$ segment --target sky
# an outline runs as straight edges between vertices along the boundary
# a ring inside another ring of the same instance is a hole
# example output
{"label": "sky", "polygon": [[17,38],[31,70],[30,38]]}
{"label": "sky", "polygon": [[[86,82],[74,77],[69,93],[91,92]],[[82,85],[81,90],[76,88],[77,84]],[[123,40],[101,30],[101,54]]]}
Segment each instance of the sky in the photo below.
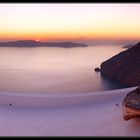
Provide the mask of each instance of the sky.
{"label": "sky", "polygon": [[140,37],[140,3],[127,3],[123,4],[115,3],[116,4],[110,3],[81,3],[77,4],[71,3],[51,3],[21,3],[23,4],[17,3],[8,3],[6,4],[0,4],[0,41],[10,40],[25,39],[30,39],[43,41],[58,40],[66,40],[71,39],[76,40],[115,40],[138,40]]}

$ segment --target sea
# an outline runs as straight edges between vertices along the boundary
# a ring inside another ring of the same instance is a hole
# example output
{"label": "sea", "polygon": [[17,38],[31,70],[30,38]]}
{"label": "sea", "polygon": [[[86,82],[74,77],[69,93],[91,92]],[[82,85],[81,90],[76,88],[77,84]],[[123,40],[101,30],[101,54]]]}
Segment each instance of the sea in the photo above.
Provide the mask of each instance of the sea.
{"label": "sea", "polygon": [[6,92],[29,93],[41,93],[45,94],[50,93],[69,93],[73,94],[78,93],[85,93],[89,92],[110,90],[124,88],[128,86],[123,85],[107,78],[101,76],[100,72],[95,72],[95,68],[100,66],[100,64],[115,55],[127,49],[122,47],[122,45],[95,45],[97,46],[79,47],[66,48],[58,47],[4,47],[0,47],[0,92]]}

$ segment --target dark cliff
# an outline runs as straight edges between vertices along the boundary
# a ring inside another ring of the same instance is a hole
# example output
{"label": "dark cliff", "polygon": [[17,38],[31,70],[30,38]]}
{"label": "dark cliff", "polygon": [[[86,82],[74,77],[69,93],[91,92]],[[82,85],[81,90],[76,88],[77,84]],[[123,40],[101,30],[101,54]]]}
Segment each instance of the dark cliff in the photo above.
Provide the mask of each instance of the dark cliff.
{"label": "dark cliff", "polygon": [[101,67],[101,74],[107,77],[117,81],[121,83],[126,84],[130,86],[135,86],[140,85],[140,42],[139,42],[131,48],[116,55],[106,61],[103,62],[100,67]]}

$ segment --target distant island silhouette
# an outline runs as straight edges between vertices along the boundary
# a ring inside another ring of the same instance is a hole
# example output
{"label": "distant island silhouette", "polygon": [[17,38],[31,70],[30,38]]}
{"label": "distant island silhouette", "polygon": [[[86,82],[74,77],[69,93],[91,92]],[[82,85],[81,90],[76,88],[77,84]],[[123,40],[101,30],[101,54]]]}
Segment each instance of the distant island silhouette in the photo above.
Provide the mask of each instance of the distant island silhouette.
{"label": "distant island silhouette", "polygon": [[135,44],[131,44],[123,46],[123,48],[127,48],[128,49],[133,47],[134,45]]}
{"label": "distant island silhouette", "polygon": [[19,40],[17,41],[4,42],[0,42],[0,47],[8,46],[9,47],[37,47],[41,46],[52,47],[63,47],[67,48],[72,47],[87,47],[89,46],[83,43],[66,42],[43,42],[31,40]]}

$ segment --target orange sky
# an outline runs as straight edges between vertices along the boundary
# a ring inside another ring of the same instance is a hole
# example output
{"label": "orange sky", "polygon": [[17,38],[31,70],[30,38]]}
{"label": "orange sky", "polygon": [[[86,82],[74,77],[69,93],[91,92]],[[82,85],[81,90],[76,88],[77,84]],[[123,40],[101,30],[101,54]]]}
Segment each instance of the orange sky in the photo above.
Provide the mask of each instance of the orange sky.
{"label": "orange sky", "polygon": [[140,17],[139,19],[140,11],[140,4],[130,4],[93,4],[95,3],[87,4],[44,4],[27,4],[0,4],[0,40],[6,40],[29,39],[49,40],[58,39],[112,39],[121,39],[136,40],[140,38]]}

